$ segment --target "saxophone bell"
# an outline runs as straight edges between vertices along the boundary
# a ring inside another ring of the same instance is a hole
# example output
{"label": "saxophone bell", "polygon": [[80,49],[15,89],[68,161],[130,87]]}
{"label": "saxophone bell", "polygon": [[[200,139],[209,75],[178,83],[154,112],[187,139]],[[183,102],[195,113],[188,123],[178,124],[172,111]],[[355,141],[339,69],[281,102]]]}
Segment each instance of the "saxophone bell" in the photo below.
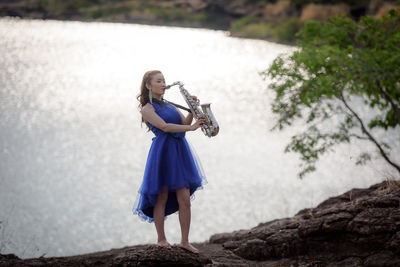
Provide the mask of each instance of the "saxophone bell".
{"label": "saxophone bell", "polygon": [[[210,103],[201,104],[193,99],[186,89],[184,87],[182,82],[178,81],[164,87],[168,89],[175,85],[179,85],[180,91],[184,99],[189,107],[191,112],[196,120],[200,118],[204,118],[206,122],[201,125],[201,129],[205,135],[209,137],[216,136],[219,131],[219,126],[211,110]],[[201,108],[200,110],[199,105]]]}

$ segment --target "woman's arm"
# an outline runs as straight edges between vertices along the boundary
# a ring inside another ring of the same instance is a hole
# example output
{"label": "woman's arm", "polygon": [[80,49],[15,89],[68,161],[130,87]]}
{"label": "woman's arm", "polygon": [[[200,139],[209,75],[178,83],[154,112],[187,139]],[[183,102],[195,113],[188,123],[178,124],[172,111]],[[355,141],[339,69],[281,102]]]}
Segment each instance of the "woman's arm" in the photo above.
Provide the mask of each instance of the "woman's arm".
{"label": "woman's arm", "polygon": [[184,123],[185,124],[190,125],[192,123],[193,119],[193,115],[190,111],[189,113],[186,117]]}
{"label": "woman's arm", "polygon": [[[190,125],[192,123],[193,119],[193,115],[190,111],[189,113],[186,117],[181,113],[179,109],[176,108],[180,114],[182,120],[182,124],[186,125]],[[190,96],[192,97],[194,101],[199,102],[199,99],[195,96]]]}
{"label": "woman's arm", "polygon": [[188,125],[184,124],[184,125],[170,123],[166,123],[161,117],[157,115],[152,105],[151,104],[147,104],[142,108],[141,112],[143,119],[158,128],[165,132],[180,132],[193,131],[200,127],[201,123],[204,121],[200,120],[196,121],[197,122],[192,125]]}
{"label": "woman's arm", "polygon": [[184,125],[190,125],[192,123],[193,119],[193,115],[190,111],[189,113],[186,117],[183,115],[179,109],[176,110],[179,112],[179,113],[181,117],[182,123]]}

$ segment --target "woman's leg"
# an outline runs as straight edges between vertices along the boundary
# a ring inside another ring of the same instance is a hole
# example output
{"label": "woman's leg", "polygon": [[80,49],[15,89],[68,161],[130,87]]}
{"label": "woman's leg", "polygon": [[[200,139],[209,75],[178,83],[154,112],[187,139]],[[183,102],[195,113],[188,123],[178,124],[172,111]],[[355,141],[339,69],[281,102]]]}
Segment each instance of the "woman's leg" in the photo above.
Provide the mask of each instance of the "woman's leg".
{"label": "woman's leg", "polygon": [[188,239],[189,233],[191,216],[190,199],[190,192],[188,188],[181,188],[176,190],[177,198],[179,206],[179,218],[181,229],[181,240],[180,247],[181,247],[190,251],[194,253],[199,253],[198,249],[197,249],[190,244]]}
{"label": "woman's leg", "polygon": [[158,237],[158,239],[157,244],[161,246],[166,248],[170,248],[171,247],[169,243],[167,242],[164,230],[164,225],[165,207],[167,202],[168,196],[168,192],[164,192],[164,193],[159,194],[157,198],[157,202],[154,208],[153,213],[154,221]]}

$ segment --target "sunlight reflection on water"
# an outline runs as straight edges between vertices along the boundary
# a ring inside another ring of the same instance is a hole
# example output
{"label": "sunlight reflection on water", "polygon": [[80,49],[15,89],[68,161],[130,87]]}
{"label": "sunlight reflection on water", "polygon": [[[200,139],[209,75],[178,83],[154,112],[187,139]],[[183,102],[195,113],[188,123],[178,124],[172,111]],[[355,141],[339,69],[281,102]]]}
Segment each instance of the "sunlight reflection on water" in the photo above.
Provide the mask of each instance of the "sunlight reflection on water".
{"label": "sunlight reflection on water", "polygon": [[[262,41],[231,38],[221,31],[121,24],[22,20],[0,18],[0,104],[0,165],[1,169],[0,186],[0,220],[5,230],[0,239],[8,242],[4,251],[14,253],[22,257],[71,255],[143,243],[153,242],[155,238],[154,225],[142,222],[130,212],[140,185],[152,134],[141,128],[136,98],[143,73],[150,69],[162,69],[168,84],[181,79],[190,93],[198,96],[204,102],[212,102],[212,108],[221,128],[219,135],[213,139],[206,138],[200,131],[186,134],[202,161],[209,183],[204,190],[197,192],[193,207],[191,241],[206,241],[211,234],[252,227],[261,222],[293,215],[302,208],[314,206],[325,199],[354,187],[364,187],[382,180],[381,171],[386,169],[379,159],[373,166],[359,167],[353,166],[358,149],[355,145],[341,146],[318,163],[318,170],[303,180],[296,178],[299,163],[297,155],[282,152],[292,133],[301,126],[280,133],[268,131],[274,123],[269,104],[273,96],[258,73],[266,68],[279,53],[293,51],[290,47]],[[167,235],[172,243],[179,242],[179,226],[177,216],[171,216],[166,222]],[[175,102],[184,103],[177,89],[167,91],[166,98]]]}

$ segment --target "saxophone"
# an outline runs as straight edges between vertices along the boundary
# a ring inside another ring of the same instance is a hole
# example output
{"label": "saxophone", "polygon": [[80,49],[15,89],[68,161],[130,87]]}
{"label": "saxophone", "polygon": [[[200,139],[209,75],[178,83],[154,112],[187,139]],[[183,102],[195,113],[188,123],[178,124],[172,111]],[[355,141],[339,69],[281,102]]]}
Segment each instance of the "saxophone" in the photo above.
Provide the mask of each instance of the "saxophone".
{"label": "saxophone", "polygon": [[[195,119],[204,118],[206,122],[201,127],[204,134],[209,137],[216,136],[219,131],[219,126],[212,112],[210,107],[211,103],[200,104],[192,99],[191,95],[188,92],[184,87],[182,82],[178,81],[165,87],[166,90],[173,86],[178,85],[181,93],[187,104]],[[202,110],[198,107],[201,106]]]}

